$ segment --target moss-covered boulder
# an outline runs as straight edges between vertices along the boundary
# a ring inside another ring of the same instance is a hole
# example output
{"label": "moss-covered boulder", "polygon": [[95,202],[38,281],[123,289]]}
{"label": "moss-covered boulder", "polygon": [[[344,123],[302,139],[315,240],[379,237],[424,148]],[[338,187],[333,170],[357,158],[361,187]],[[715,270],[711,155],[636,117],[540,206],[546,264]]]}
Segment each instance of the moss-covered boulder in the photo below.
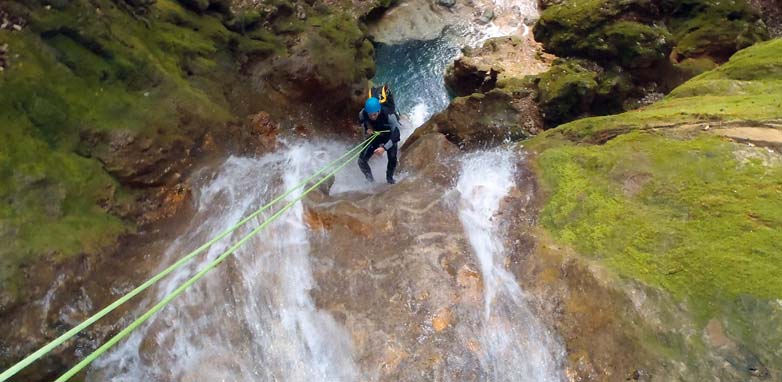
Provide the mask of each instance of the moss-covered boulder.
{"label": "moss-covered boulder", "polygon": [[674,3],[670,10],[671,17],[668,21],[676,45],[672,52],[672,58],[677,62],[684,58],[708,57],[719,63],[725,62],[732,54],[757,42],[768,38],[768,32],[758,13],[745,2],[739,0],[717,1],[682,0]]}
{"label": "moss-covered boulder", "polygon": [[634,67],[647,67],[665,58],[671,47],[670,36],[664,28],[652,25],[652,22],[660,12],[657,4],[651,1],[639,0],[611,1],[595,0],[580,0],[560,3],[546,8],[534,28],[535,40],[542,42],[547,50],[559,56],[572,56],[591,59],[603,64],[613,64],[617,63],[628,64]]}
{"label": "moss-covered boulder", "polygon": [[[639,292],[636,288],[622,287],[640,318],[627,318],[626,332],[639,339],[632,348],[641,348],[652,359],[673,360],[679,370],[675,371],[658,360],[647,364],[638,375],[664,379],[777,380],[782,374],[779,345],[782,341],[782,310],[778,304],[782,295],[782,249],[779,239],[782,235],[782,146],[759,147],[764,142],[749,135],[723,134],[725,130],[748,126],[777,133],[782,126],[782,76],[782,40],[773,40],[739,51],[724,65],[690,80],[660,102],[642,109],[609,117],[587,118],[550,130],[523,144],[531,152],[546,200],[542,205],[540,227],[552,235],[556,246],[572,247],[579,256],[606,269],[618,286],[629,280],[667,297],[652,303],[647,292]],[[664,311],[680,313],[661,316]]]}
{"label": "moss-covered boulder", "polygon": [[[591,107],[592,115],[616,112],[618,107],[627,111],[645,102],[637,102],[648,93],[666,93],[688,79],[726,61],[734,52],[768,38],[767,29],[757,13],[743,0],[718,1],[712,0],[682,0],[663,2],[640,0],[611,1],[601,0],[578,0],[551,4],[543,11],[534,31],[535,37],[550,52],[564,58],[586,59],[594,62],[610,74],[605,86],[601,87],[606,96]],[[562,110],[583,110],[582,99],[560,98],[561,104],[556,107]],[[546,119],[552,125],[577,118],[580,114],[572,114],[565,118]],[[557,73],[566,72],[572,74],[574,70],[564,67],[554,69]],[[612,104],[603,108],[604,100]]]}
{"label": "moss-covered boulder", "polygon": [[555,126],[561,123],[568,122],[581,116],[593,114],[606,114],[623,110],[625,100],[631,95],[639,96],[640,92],[635,88],[629,75],[625,72],[607,71],[595,63],[586,60],[558,59],[554,63],[549,71],[539,75],[535,80],[538,91],[537,101],[548,126]]}
{"label": "moss-covered boulder", "polygon": [[576,140],[603,141],[631,129],[648,129],[693,124],[726,126],[733,124],[772,124],[781,117],[782,104],[779,95],[782,90],[779,59],[782,54],[782,40],[777,39],[755,45],[735,54],[729,62],[711,71],[701,74],[675,89],[659,103],[619,115],[585,119],[572,122],[557,128],[557,133]]}
{"label": "moss-covered boulder", "polygon": [[579,0],[556,4],[544,10],[535,28],[535,38],[553,53],[562,56],[574,56],[592,59],[600,63],[618,63],[626,68],[643,68],[665,60],[672,49],[676,57],[689,58],[706,56],[722,63],[735,51],[767,38],[767,32],[758,14],[743,1],[683,0],[667,2],[655,2],[643,0],[610,1],[602,0]]}
{"label": "moss-covered boulder", "polygon": [[[363,100],[367,79],[373,76],[375,71],[373,46],[360,30],[355,20],[348,15],[333,15],[313,16],[308,19],[305,33],[290,49],[289,55],[275,57],[269,65],[265,63],[256,67],[256,74],[264,79],[265,83],[288,98],[300,100],[303,104],[317,110],[320,118],[343,117],[347,115],[353,116],[355,109]],[[337,129],[341,126],[325,123],[319,129]]]}

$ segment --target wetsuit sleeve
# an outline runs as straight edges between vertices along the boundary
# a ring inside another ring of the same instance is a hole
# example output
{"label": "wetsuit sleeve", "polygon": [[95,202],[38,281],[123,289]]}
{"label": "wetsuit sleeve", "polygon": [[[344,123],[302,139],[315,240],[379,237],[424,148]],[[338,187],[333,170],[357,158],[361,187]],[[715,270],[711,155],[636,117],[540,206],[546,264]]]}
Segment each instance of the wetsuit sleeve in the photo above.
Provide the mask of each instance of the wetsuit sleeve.
{"label": "wetsuit sleeve", "polygon": [[390,139],[383,145],[386,150],[390,150],[393,146],[399,142],[401,138],[400,130],[401,126],[395,115],[391,114],[388,119],[389,120],[389,124],[391,128],[391,132]]}

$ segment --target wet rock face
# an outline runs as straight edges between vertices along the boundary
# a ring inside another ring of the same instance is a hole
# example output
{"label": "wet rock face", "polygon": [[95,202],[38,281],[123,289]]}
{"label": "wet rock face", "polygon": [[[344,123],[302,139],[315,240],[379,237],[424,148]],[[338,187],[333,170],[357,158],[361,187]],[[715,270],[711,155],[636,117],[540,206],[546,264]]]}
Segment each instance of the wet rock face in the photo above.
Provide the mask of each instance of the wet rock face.
{"label": "wet rock face", "polygon": [[425,134],[414,142],[404,146],[405,154],[404,160],[401,164],[401,168],[404,170],[414,171],[418,176],[425,178],[443,187],[448,186],[453,182],[454,172],[452,158],[455,157],[458,151],[458,147],[452,143],[442,134]]}
{"label": "wet rock face", "polygon": [[324,123],[316,128],[337,131],[340,128],[324,122],[331,118],[353,117],[356,108],[363,103],[366,80],[374,75],[373,47],[358,27],[355,20],[347,15],[336,15],[323,18],[316,32],[303,35],[292,48],[289,55],[275,57],[271,63],[261,62],[253,69],[254,75],[258,80],[256,84],[260,92],[278,92],[286,99],[295,100],[292,112],[301,114],[305,111],[311,112],[316,124]]}
{"label": "wet rock face", "polygon": [[[39,2],[9,1],[0,3],[0,35],[12,37],[0,43],[0,112],[9,122],[3,125],[0,152],[13,153],[0,177],[0,200],[11,200],[13,220],[0,222],[0,240],[11,244],[0,250],[0,317],[20,331],[3,335],[0,362],[5,368],[100,306],[105,306],[119,296],[113,286],[136,285],[148,275],[147,269],[119,282],[114,276],[127,263],[145,262],[147,254],[130,252],[132,240],[122,241],[128,232],[153,233],[187,211],[191,191],[185,180],[193,167],[230,152],[255,153],[273,150],[277,134],[314,126],[320,130],[340,131],[341,124],[323,122],[327,119],[355,118],[354,93],[373,72],[372,47],[347,11],[313,7],[305,2],[289,10],[282,4],[274,11],[241,9],[242,14],[231,14],[228,1],[99,0],[88,2]],[[46,380],[102,341],[114,328],[107,323],[66,346],[23,376],[23,380]],[[45,312],[39,306],[52,290],[52,308]],[[92,274],[107,275],[98,283],[85,277]],[[276,69],[266,76],[258,67]],[[301,111],[317,109],[310,115]]]}
{"label": "wet rock face", "polygon": [[314,235],[311,251],[318,288],[312,293],[317,305],[333,314],[349,332],[352,340],[354,358],[362,370],[380,380],[481,380],[477,338],[459,335],[455,329],[459,325],[479,327],[482,308],[482,288],[479,273],[453,204],[450,181],[458,175],[458,150],[440,135],[431,133],[403,153],[403,166],[416,170],[417,175],[374,194],[340,195],[338,199],[318,194],[307,201],[305,218],[310,228],[323,233]]}
{"label": "wet rock face", "polygon": [[449,141],[464,149],[487,148],[494,147],[504,142],[512,141],[536,134],[542,130],[543,123],[536,105],[531,94],[523,95],[513,95],[498,89],[484,94],[475,94],[470,96],[455,99],[446,110],[436,115],[422,126],[418,128],[406,142],[405,147],[413,144],[420,137],[434,132],[443,134]]}
{"label": "wet rock face", "polygon": [[429,0],[411,0],[403,2],[385,13],[381,19],[376,22],[370,23],[368,27],[368,33],[375,41],[387,44],[394,44],[412,40],[430,40],[439,36],[448,25],[455,24],[460,18],[471,17],[471,8],[461,5],[452,5],[448,6],[438,5]]}

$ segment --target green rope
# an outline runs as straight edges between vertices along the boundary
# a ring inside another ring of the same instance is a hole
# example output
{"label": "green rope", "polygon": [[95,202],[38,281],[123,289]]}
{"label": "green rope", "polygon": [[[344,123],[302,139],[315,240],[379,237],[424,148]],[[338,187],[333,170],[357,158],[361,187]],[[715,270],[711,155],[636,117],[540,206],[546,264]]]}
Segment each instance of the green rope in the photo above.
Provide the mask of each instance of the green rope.
{"label": "green rope", "polygon": [[[306,184],[328,169],[340,162],[346,157],[356,152],[361,153],[378,134],[374,133],[361,143],[326,165],[306,179],[246,217],[231,227],[225,230],[209,241],[179,260],[103,309],[49,343],[28,356],[0,374],[0,382],[5,381],[38,359],[51,351],[118,307],[131,299],[199,254],[216,242],[228,235],[278,202]],[[349,159],[344,163],[355,158],[355,154]]]}
{"label": "green rope", "polygon": [[[290,202],[277,212],[207,265],[200,271],[171,293],[166,296],[154,306],[80,362],[58,378],[54,382],[65,382],[72,377],[129,334],[153,315],[164,307],[185,290],[205,275],[212,269],[221,263],[239,247],[274,221],[281,215],[296,204],[300,200],[317,187],[338,172],[359,155],[362,151],[359,151],[331,172]],[[379,133],[375,133],[366,143],[362,144],[362,149],[368,146]]]}

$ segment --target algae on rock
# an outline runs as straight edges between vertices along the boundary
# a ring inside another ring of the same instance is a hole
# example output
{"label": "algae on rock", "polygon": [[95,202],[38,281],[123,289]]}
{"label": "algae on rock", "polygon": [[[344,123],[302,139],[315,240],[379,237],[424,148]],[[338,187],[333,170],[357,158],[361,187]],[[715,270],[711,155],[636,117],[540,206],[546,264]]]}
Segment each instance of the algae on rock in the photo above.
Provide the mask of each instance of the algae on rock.
{"label": "algae on rock", "polygon": [[[21,28],[0,28],[0,47],[5,45],[0,82],[0,238],[5,244],[0,252],[0,314],[19,328],[16,333],[5,333],[2,341],[14,347],[3,351],[2,365],[20,357],[27,347],[39,345],[59,331],[57,311],[39,313],[43,316],[25,320],[23,313],[50,289],[62,299],[85,278],[72,269],[93,269],[119,247],[119,238],[136,233],[140,226],[173,214],[185,199],[181,185],[191,167],[205,154],[227,149],[240,134],[232,134],[245,116],[265,109],[275,117],[286,116],[298,94],[287,98],[263,89],[258,67],[291,54],[291,47],[308,36],[318,51],[306,57],[319,75],[328,79],[329,94],[347,93],[343,99],[351,99],[350,86],[360,86],[373,71],[371,46],[346,11],[297,5],[309,14],[302,20],[290,1],[276,1],[273,9],[241,9],[234,13],[226,0],[96,0],[50,1],[1,1],[0,13],[23,21]],[[44,380],[75,355],[71,346],[27,376]],[[64,279],[52,286],[51,274],[63,273]],[[37,277],[36,268],[42,266],[48,270]],[[336,109],[332,118],[348,117]],[[108,334],[95,329],[93,339]]]}
{"label": "algae on rock", "polygon": [[[777,150],[727,141],[717,135],[721,126],[758,126],[777,130],[782,111],[782,39],[757,44],[735,54],[725,65],[694,78],[674,90],[665,100],[642,109],[612,116],[582,119],[551,129],[524,144],[535,153],[534,162],[547,198],[541,212],[541,225],[561,243],[571,246],[581,254],[623,277],[669,294],[687,308],[695,329],[695,334],[680,333],[666,338],[651,336],[645,346],[658,355],[680,360],[691,375],[713,375],[726,359],[732,366],[718,374],[726,379],[775,378],[782,374],[778,344],[782,337],[782,312],[778,306],[782,289],[782,186],[782,160],[762,160],[767,156],[782,158]],[[704,367],[696,359],[710,360]]]}
{"label": "algae on rock", "polygon": [[[724,62],[736,51],[768,38],[768,32],[759,15],[743,0],[716,1],[712,0],[680,0],[668,2],[656,2],[644,0],[611,1],[603,0],[576,0],[552,4],[543,11],[534,31],[536,39],[550,52],[566,59],[583,59],[593,61],[596,65],[592,71],[597,73],[610,72],[614,78],[621,78],[621,86],[603,90],[606,96],[584,106],[585,99],[561,98],[555,108],[570,111],[559,118],[547,119],[551,127],[587,115],[607,114],[634,108],[637,102],[627,102],[642,99],[647,92],[666,93],[689,78]],[[577,113],[578,109],[590,109],[591,114]],[[605,107],[605,101],[614,103],[611,107]]]}

